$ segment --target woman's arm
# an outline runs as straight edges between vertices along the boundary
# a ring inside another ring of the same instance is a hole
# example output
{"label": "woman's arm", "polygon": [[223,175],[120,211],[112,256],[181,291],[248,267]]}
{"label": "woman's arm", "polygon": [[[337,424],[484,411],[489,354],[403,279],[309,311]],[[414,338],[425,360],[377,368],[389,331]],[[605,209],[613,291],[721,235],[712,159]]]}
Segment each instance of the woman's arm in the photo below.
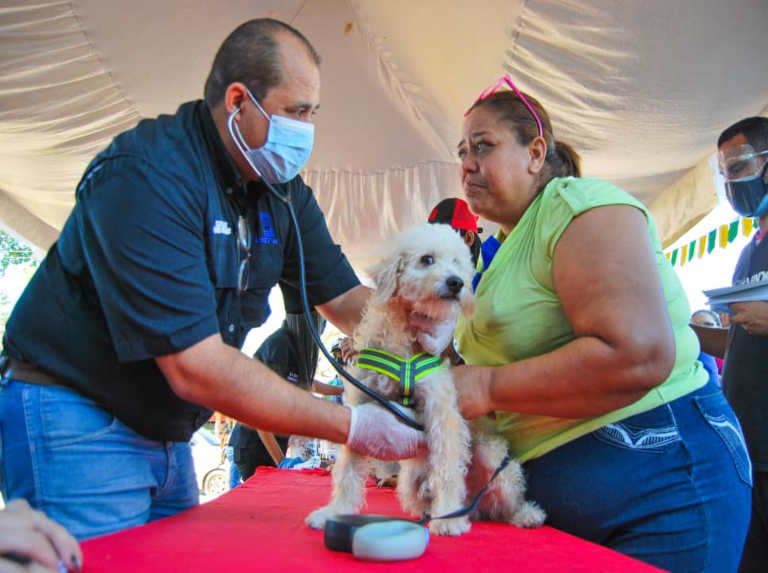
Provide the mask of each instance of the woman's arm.
{"label": "woman's arm", "polygon": [[553,267],[554,285],[566,315],[576,335],[573,341],[552,352],[498,367],[459,367],[454,369],[462,412],[469,419],[496,410],[574,418],[589,417],[602,414],[632,403],[665,380],[674,365],[675,343],[643,213],[631,206],[607,206],[592,209],[576,217],[563,233],[554,251]]}

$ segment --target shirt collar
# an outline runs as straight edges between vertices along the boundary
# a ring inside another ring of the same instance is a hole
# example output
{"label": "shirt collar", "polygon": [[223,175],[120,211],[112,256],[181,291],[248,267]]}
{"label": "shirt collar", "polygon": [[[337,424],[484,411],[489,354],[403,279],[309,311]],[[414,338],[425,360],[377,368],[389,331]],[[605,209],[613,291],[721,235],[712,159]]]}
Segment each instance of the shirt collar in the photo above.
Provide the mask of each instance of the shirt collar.
{"label": "shirt collar", "polygon": [[236,167],[229,153],[226,149],[216,126],[209,108],[203,101],[199,111],[203,134],[214,169],[215,174],[220,190],[228,195],[233,195],[237,197],[244,196],[246,188],[242,177]]}

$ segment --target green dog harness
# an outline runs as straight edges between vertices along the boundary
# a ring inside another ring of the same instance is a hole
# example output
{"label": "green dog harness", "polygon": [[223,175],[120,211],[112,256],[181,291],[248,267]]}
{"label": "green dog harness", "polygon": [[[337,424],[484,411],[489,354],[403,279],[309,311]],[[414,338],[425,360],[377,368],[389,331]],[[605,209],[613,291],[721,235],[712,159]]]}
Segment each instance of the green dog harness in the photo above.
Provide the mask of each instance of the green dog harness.
{"label": "green dog harness", "polygon": [[423,352],[417,354],[408,359],[404,359],[398,356],[375,348],[365,347],[359,352],[356,365],[361,368],[374,371],[387,376],[400,383],[401,392],[400,403],[405,406],[409,406],[411,393],[415,383],[425,376],[444,367],[443,362],[440,356],[429,355]]}

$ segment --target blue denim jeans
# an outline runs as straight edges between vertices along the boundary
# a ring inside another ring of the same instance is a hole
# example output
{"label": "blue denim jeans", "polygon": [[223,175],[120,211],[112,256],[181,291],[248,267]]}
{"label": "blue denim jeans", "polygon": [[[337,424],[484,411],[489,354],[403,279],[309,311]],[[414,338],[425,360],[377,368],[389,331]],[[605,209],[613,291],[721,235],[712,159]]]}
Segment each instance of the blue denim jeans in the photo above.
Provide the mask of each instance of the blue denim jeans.
{"label": "blue denim jeans", "polygon": [[198,490],[189,443],[153,441],[138,434],[80,394],[62,387],[42,386],[4,378],[0,382],[0,482],[5,500],[22,497],[68,528],[75,537],[83,539],[112,532],[174,514],[198,504]]}
{"label": "blue denim jeans", "polygon": [[227,445],[225,448],[225,454],[226,458],[229,462],[229,473],[228,480],[230,489],[234,489],[242,483],[242,478],[237,465],[234,460],[234,447]]}
{"label": "blue denim jeans", "polygon": [[547,524],[672,572],[703,571],[725,573],[737,570],[750,518],[751,466],[738,421],[718,386],[711,380],[706,386],[686,396],[652,410],[604,427],[525,464],[530,497],[539,502],[548,514]]}

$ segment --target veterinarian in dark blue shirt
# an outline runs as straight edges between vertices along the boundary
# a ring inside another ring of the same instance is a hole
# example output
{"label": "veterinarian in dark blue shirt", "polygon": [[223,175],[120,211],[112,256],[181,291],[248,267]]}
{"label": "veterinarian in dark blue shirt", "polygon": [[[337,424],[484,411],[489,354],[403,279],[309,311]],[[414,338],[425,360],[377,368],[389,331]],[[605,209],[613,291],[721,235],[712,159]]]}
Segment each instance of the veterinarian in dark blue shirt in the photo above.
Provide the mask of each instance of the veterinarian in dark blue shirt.
{"label": "veterinarian in dark blue shirt", "polygon": [[297,238],[285,206],[266,189],[265,179],[289,196],[302,230],[309,302],[346,333],[354,329],[368,295],[330,235],[313,194],[297,174],[311,152],[313,133],[311,118],[319,102],[319,57],[298,30],[267,18],[244,23],[220,47],[206,85],[205,100],[182,105],[175,115],[144,121],[120,135],[90,163],[77,189],[77,202],[59,237],[23,294],[7,324],[0,403],[3,489],[5,500],[23,496],[82,538],[106,533],[175,513],[197,503],[197,488],[187,439],[216,409],[261,430],[331,439],[367,453],[361,436],[372,431],[388,437],[391,458],[412,456],[420,437],[379,408],[351,409],[313,398],[238,350],[249,329],[262,324],[269,314],[267,295],[276,282],[293,291],[298,288]]}

